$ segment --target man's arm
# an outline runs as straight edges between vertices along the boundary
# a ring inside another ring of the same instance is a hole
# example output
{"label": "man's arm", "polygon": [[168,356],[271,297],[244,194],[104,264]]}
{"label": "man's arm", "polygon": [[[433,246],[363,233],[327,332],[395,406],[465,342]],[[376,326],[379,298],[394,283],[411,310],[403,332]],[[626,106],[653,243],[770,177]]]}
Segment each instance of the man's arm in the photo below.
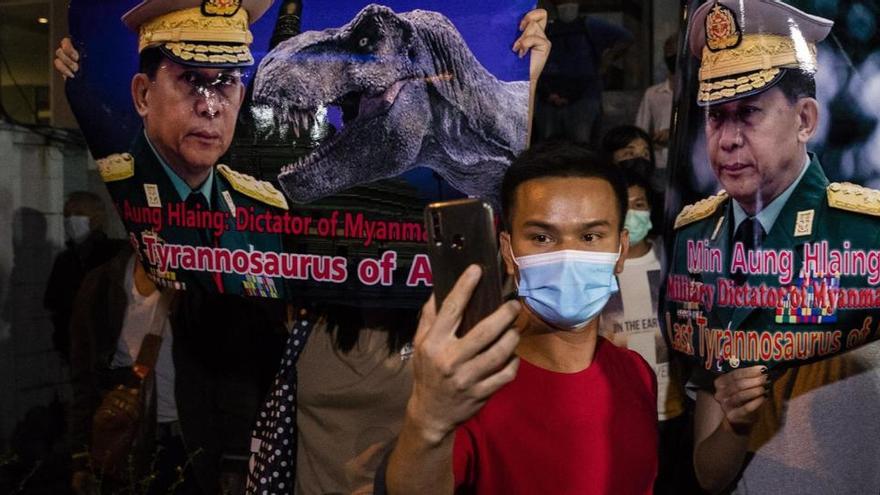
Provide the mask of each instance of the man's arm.
{"label": "man's arm", "polygon": [[432,297],[423,308],[414,342],[413,366],[414,382],[400,436],[390,458],[385,477],[389,494],[452,494],[454,489],[453,446],[456,427],[476,414],[493,393],[514,378],[519,364],[514,352],[519,341],[519,332],[509,327],[519,313],[519,302],[508,302],[478,324],[463,337],[457,338],[455,333],[471,295],[480,278],[480,269],[472,265],[460,278],[438,312]]}
{"label": "man's arm", "polygon": [[714,395],[702,390],[698,391],[694,424],[694,465],[697,478],[701,486],[711,493],[718,493],[732,483],[742,468],[747,450],[751,429],[757,418],[757,411],[765,401],[770,385],[766,367],[756,366],[733,371],[714,379],[715,391]]}

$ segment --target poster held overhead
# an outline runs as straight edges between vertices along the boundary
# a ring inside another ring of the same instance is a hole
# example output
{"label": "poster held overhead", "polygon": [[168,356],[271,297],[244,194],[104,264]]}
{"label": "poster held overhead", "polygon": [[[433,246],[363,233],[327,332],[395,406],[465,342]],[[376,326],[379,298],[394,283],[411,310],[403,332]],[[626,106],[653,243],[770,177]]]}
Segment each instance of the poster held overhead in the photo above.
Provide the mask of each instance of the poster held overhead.
{"label": "poster held overhead", "polygon": [[[151,277],[162,286],[249,296],[283,298],[292,295],[312,301],[368,307],[418,308],[431,290],[421,212],[426,203],[476,194],[493,203],[502,173],[526,142],[529,85],[527,63],[511,51],[520,18],[532,7],[531,2],[494,2],[477,14],[464,2],[339,2],[309,6],[304,12],[299,1],[148,0],[107,15],[99,2],[81,0],[70,7],[72,34],[82,54],[82,71],[68,83],[71,102],[127,230]],[[378,283],[358,272],[361,264],[382,261],[394,266],[391,284]],[[114,28],[97,34],[82,20],[121,14],[129,32]]]}
{"label": "poster held overhead", "polygon": [[[686,44],[693,63],[698,63],[691,86],[696,104],[678,102],[689,126],[679,128],[678,157],[672,177],[705,177],[708,169],[720,192],[666,214],[675,219],[672,228],[673,243],[665,278],[665,304],[660,317],[673,348],[691,357],[701,368],[718,373],[760,364],[772,367],[813,361],[849,350],[875,339],[876,310],[880,305],[880,263],[880,193],[857,185],[829,181],[821,160],[820,112],[828,108],[816,86],[821,74],[821,44],[832,31],[833,22],[776,0],[710,1],[698,6],[688,21]],[[677,197],[694,192],[678,184]],[[703,131],[696,129],[700,112]]]}

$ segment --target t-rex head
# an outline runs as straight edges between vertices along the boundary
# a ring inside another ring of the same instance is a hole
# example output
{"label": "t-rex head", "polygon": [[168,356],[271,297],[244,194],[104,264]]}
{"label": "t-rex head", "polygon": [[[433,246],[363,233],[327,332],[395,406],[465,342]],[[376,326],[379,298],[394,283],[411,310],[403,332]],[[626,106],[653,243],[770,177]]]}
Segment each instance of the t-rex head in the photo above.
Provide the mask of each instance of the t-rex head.
{"label": "t-rex head", "polygon": [[284,168],[279,176],[280,184],[294,201],[307,202],[367,182],[398,175],[415,166],[426,135],[432,131],[430,93],[451,102],[458,108],[465,106],[460,100],[476,99],[480,87],[471,83],[493,77],[477,61],[451,22],[438,12],[414,11],[398,15],[385,6],[368,5],[348,24],[340,28],[304,32],[280,44],[262,60],[253,83],[257,117],[272,113],[276,124],[307,128],[315,112],[332,105],[342,107],[344,127],[309,155]]}

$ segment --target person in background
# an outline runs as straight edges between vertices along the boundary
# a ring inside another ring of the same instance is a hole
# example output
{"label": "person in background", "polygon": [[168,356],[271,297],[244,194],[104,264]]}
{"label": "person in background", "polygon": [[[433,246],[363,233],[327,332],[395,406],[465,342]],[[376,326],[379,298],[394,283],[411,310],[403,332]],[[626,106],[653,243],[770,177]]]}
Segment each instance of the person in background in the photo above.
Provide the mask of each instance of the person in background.
{"label": "person in background", "polygon": [[[638,171],[649,178],[651,189],[654,195],[656,204],[664,204],[665,192],[666,185],[664,181],[664,175],[657,173],[654,149],[651,138],[643,129],[632,125],[623,125],[610,129],[603,138],[601,150],[611,157],[612,161],[616,164],[630,168],[639,162]],[[658,226],[663,213],[658,209],[652,213],[652,218]],[[643,165],[645,161],[649,162],[648,166]]]}
{"label": "person in background", "polygon": [[70,348],[69,326],[75,295],[86,273],[109,260],[117,253],[124,242],[109,239],[105,232],[106,211],[104,203],[98,195],[87,191],[75,191],[69,195],[63,209],[66,249],[57,256],[53,264],[46,287],[43,300],[44,307],[50,311],[54,329],[52,337],[56,349],[65,361],[68,359]]}
{"label": "person in background", "polygon": [[[157,443],[162,448],[156,463],[157,480],[152,488],[159,494],[167,490],[176,478],[174,469],[185,464],[186,456],[179,435],[170,435],[172,427],[178,420],[174,394],[174,368],[171,356],[172,334],[164,331],[169,323],[167,315],[158,315],[160,293],[148,277],[131,248],[126,248],[110,261],[98,267],[87,275],[77,296],[71,327],[71,358],[74,399],[68,415],[70,439],[74,449],[71,487],[76,494],[93,494],[98,484],[89,462],[89,444],[93,417],[104,395],[118,385],[125,385],[131,381],[131,368],[138,356],[142,341],[147,333],[161,334],[162,342],[155,366],[157,414]],[[110,480],[103,480],[101,491],[106,492],[121,488],[112,486]],[[182,492],[193,482],[187,471]],[[136,473],[137,480],[149,473]]]}
{"label": "person in background", "polygon": [[667,69],[667,78],[662,82],[647,88],[641,101],[634,124],[649,133],[654,147],[657,173],[665,176],[667,163],[670,134],[671,115],[675,88],[675,77],[678,43],[678,34],[672,34],[666,40],[663,47],[664,62]]}
{"label": "person in background", "polygon": [[[131,248],[125,248],[109,261],[87,274],[77,295],[71,322],[71,361],[73,400],[68,415],[70,442],[73,449],[71,485],[76,494],[95,493],[97,478],[89,456],[93,418],[104,396],[118,385],[131,386],[132,368],[146,333],[161,335],[162,341],[155,367],[155,407],[147,407],[143,420],[155,422],[155,458],[150,471],[132,473],[136,482],[148,481],[149,494],[170,494],[169,488],[176,485],[174,494],[244,494],[249,434],[258,403],[266,387],[259,385],[266,357],[276,354],[264,352],[266,348],[280,343],[265,336],[272,323],[266,316],[267,312],[227,295],[221,302],[195,291],[158,290]],[[106,479],[102,481],[102,492],[116,493],[123,488]],[[165,305],[159,305],[160,293],[170,300]],[[164,307],[165,315],[158,313]]]}
{"label": "person in background", "polygon": [[[620,291],[612,296],[599,318],[599,333],[619,346],[638,352],[653,368],[658,380],[657,409],[660,436],[658,456],[658,476],[653,489],[655,494],[680,493],[685,487],[694,488],[690,458],[692,437],[689,433],[690,425],[685,396],[682,365],[671,353],[661,332],[657,317],[659,291],[662,267],[662,241],[650,237],[654,201],[647,176],[629,167],[624,167],[628,188],[628,208],[624,225],[629,234],[630,246],[624,269],[618,276]],[[634,159],[622,162],[624,164],[646,160]]]}
{"label": "person in background", "polygon": [[637,158],[648,160],[651,162],[652,169],[656,167],[655,162],[655,157],[650,136],[642,129],[638,127],[630,125],[623,125],[612,128],[608,131],[602,139],[601,150],[607,154],[611,159],[613,163],[617,164],[625,160]]}
{"label": "person in background", "polygon": [[561,139],[592,145],[598,144],[598,135],[601,126],[602,106],[602,77],[605,66],[633,42],[633,35],[625,29],[595,18],[579,16],[579,3],[568,0],[555,0],[557,17],[547,25],[547,36],[553,48],[538,86],[535,108],[534,142]]}

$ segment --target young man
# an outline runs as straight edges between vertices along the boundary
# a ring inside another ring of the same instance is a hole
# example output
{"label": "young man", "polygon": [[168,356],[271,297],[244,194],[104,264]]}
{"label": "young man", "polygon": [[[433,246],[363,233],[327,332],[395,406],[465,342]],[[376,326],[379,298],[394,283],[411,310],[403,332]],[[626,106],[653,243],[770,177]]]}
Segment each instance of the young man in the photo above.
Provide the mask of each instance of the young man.
{"label": "young man", "polygon": [[626,183],[620,170],[579,147],[561,145],[534,148],[522,154],[508,170],[501,189],[506,229],[501,235],[501,248],[507,272],[517,280],[519,300],[508,302],[461,338],[454,336],[462,311],[481,275],[477,267],[468,268],[438,311],[432,298],[424,307],[415,340],[414,383],[402,431],[387,468],[388,493],[651,493],[657,465],[656,380],[649,366],[634,352],[617,347],[598,335],[598,314],[617,287],[615,274],[620,272],[630,243],[623,222],[627,208]]}
{"label": "young man", "polygon": [[[693,55],[701,59],[698,104],[706,108],[705,132],[710,166],[725,191],[684,209],[676,220],[676,240],[669,273],[688,277],[690,283],[747,290],[783,287],[778,273],[742,272],[731,268],[732,251],[740,245],[744,252],[791,251],[792,285],[802,283],[806,244],[827,242],[830,249],[875,249],[880,241],[877,193],[854,185],[829,183],[816,156],[807,153],[807,144],[818,130],[819,105],[815,98],[816,45],[830,33],[832,21],[812,16],[776,0],[721,0],[706,3],[694,12],[687,38]],[[771,383],[767,366],[747,366],[754,358],[729,353],[704,364],[713,371],[738,368],[720,376],[698,368],[691,379],[698,390],[696,398],[694,463],[698,480],[707,491],[718,492],[728,489],[752,493],[876,493],[880,488],[874,443],[863,440],[880,434],[873,421],[860,420],[878,399],[877,372],[862,373],[880,363],[876,350],[866,349],[784,371]],[[810,322],[792,314],[775,319],[775,310],[748,303],[698,307],[708,328],[742,332],[789,332],[797,338],[803,331],[818,334],[859,327],[867,313],[862,310],[831,308],[835,321]],[[686,245],[689,240],[704,240],[708,248],[726,252],[721,270],[687,270]],[[679,303],[667,302],[666,320],[682,324],[693,314]],[[863,286],[864,277],[845,276],[837,279],[841,288]]]}

